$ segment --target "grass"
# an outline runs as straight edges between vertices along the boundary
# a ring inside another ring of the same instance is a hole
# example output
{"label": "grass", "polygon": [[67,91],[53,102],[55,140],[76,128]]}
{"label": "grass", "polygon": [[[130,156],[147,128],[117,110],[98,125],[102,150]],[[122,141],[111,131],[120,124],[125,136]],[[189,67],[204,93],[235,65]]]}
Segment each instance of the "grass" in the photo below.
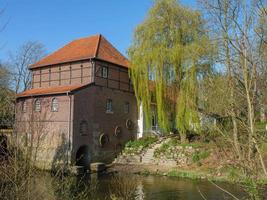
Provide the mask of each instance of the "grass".
{"label": "grass", "polygon": [[200,148],[203,146],[201,144],[195,143],[186,143],[178,145],[184,148],[191,147],[197,149],[195,148]]}
{"label": "grass", "polygon": [[193,172],[186,171],[182,171],[172,170],[173,171],[169,171],[167,174],[168,177],[176,177],[185,178],[196,179],[200,179],[201,177],[201,175],[199,174],[197,174]]}
{"label": "grass", "polygon": [[266,131],[266,128],[265,130],[267,122],[257,122],[255,123],[255,127],[257,130],[261,130]]}
{"label": "grass", "polygon": [[204,179],[212,181],[223,182],[227,182],[232,183],[235,181],[228,179],[228,177],[223,176],[217,177],[219,176],[212,175],[208,172],[204,171],[186,170],[175,169],[167,172],[151,172],[147,170],[141,173],[141,175],[146,176],[152,175],[163,176],[181,178],[186,178],[194,180],[202,180]]}

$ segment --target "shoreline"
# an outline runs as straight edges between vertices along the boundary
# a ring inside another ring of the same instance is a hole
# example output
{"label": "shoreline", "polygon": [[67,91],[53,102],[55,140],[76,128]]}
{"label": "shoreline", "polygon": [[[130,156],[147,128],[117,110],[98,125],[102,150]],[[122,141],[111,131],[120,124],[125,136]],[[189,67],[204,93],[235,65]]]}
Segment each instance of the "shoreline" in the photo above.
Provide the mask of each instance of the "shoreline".
{"label": "shoreline", "polygon": [[[244,183],[247,181],[243,179],[236,180],[238,179],[232,179],[223,174],[219,176],[214,175],[203,170],[192,170],[184,169],[176,167],[172,167],[159,165],[155,165],[147,164],[149,165],[141,164],[121,164],[113,163],[108,166],[107,171],[110,172],[118,172],[136,174],[143,176],[162,176],[167,177],[184,178],[194,180],[199,180],[212,181],[219,182],[232,183],[230,184],[237,183]],[[256,180],[254,179],[257,183],[263,185],[267,186],[267,179],[260,179]]]}

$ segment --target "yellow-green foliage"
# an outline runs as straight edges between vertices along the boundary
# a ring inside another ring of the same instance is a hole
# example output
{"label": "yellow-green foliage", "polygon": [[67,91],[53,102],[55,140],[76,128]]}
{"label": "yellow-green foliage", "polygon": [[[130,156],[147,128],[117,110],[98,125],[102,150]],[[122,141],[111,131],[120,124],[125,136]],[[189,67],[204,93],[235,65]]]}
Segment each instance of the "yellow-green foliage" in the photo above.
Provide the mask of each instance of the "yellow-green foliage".
{"label": "yellow-green foliage", "polygon": [[206,70],[209,65],[209,59],[211,50],[209,38],[204,29],[204,24],[199,12],[182,6],[175,0],[157,0],[143,23],[139,25],[136,29],[133,42],[128,52],[131,62],[131,67],[130,74],[139,105],[142,102],[147,124],[150,125],[151,119],[151,99],[153,95],[156,100],[158,120],[159,124],[163,130],[168,131],[172,128],[173,124],[172,122],[176,121],[176,126],[183,134],[187,130],[192,128],[192,123],[198,124],[197,107],[197,76],[200,71]]}

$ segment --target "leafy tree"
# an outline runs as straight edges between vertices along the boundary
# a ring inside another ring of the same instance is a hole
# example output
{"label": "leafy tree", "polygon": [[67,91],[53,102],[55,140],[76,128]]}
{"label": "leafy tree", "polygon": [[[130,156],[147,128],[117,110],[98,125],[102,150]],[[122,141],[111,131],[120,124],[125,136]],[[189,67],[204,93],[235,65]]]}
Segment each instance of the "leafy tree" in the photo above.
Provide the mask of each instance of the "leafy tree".
{"label": "leafy tree", "polygon": [[13,91],[9,88],[11,79],[10,72],[4,66],[0,64],[0,128],[11,127],[14,121],[14,101],[15,95]]}
{"label": "leafy tree", "polygon": [[150,125],[151,117],[151,98],[155,100],[157,107],[157,114],[159,125],[164,131],[168,131],[175,126],[181,134],[181,139],[185,142],[186,131],[196,128],[199,121],[197,111],[197,89],[198,75],[202,72],[206,72],[209,67],[209,63],[213,50],[208,36],[205,30],[205,25],[200,13],[194,10],[182,6],[175,0],[156,0],[144,22],[137,27],[135,33],[133,43],[129,50],[129,55],[131,62],[131,68],[130,75],[132,80],[139,105],[142,103],[146,120],[146,124]]}

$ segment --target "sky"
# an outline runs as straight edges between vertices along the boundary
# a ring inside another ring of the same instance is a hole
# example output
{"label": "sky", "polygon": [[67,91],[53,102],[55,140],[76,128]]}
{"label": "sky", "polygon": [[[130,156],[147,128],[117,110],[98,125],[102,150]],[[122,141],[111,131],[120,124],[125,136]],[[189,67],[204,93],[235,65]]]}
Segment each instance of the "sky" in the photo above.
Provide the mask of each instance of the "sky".
{"label": "sky", "polygon": [[[0,61],[5,62],[8,58],[9,52],[14,52],[24,43],[28,41],[38,41],[45,45],[47,53],[51,53],[71,41],[80,38],[101,33],[104,37],[112,43],[119,51],[125,55],[131,43],[135,28],[139,24],[144,20],[149,9],[153,4],[153,0],[0,0],[0,9],[5,11],[0,16],[0,27],[6,24],[5,28],[0,33]],[[195,0],[181,0],[182,4],[194,8],[196,5]]]}

